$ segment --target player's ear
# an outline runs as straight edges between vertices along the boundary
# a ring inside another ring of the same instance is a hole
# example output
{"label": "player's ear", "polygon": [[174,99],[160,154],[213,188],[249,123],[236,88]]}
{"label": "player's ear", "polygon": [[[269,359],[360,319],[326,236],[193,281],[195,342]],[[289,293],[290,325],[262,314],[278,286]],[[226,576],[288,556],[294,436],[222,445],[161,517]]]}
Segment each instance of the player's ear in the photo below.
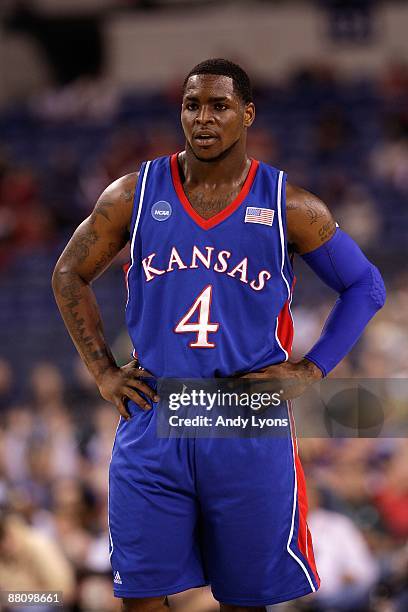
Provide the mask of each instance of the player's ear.
{"label": "player's ear", "polygon": [[255,107],[254,103],[251,102],[245,105],[244,116],[244,126],[249,128],[252,124],[255,118]]}

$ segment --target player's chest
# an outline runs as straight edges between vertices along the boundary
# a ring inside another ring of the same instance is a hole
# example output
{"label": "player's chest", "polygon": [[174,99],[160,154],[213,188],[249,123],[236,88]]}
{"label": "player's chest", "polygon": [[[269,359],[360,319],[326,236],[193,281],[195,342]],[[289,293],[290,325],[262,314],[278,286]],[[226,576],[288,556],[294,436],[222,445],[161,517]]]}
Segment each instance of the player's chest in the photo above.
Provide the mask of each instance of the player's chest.
{"label": "player's chest", "polygon": [[204,219],[208,219],[224,210],[235,200],[239,193],[240,189],[236,188],[227,188],[223,190],[217,189],[217,190],[198,188],[192,189],[185,186],[184,189],[186,196],[194,211]]}

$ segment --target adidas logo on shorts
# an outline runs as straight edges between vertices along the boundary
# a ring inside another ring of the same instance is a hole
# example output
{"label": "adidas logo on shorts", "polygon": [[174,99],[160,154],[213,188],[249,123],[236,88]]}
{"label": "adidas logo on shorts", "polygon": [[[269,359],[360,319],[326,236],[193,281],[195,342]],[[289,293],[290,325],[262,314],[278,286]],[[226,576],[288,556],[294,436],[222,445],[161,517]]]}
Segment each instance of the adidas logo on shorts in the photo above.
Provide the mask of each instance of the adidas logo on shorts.
{"label": "adidas logo on shorts", "polygon": [[115,574],[114,579],[114,583],[118,584],[122,584],[122,581],[119,573],[118,570]]}

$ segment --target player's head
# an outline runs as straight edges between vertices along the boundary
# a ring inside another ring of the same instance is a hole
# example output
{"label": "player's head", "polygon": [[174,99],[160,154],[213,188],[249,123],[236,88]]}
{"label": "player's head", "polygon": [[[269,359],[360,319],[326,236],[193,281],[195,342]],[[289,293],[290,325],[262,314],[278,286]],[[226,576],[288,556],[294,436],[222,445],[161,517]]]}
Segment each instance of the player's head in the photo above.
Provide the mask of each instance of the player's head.
{"label": "player's head", "polygon": [[252,124],[255,117],[255,111],[250,80],[246,72],[239,65],[224,59],[209,59],[195,66],[185,78],[183,86],[183,99],[181,115],[181,121],[188,146],[199,160],[212,162],[227,154],[233,148],[240,145],[245,146],[246,140],[246,130]]}

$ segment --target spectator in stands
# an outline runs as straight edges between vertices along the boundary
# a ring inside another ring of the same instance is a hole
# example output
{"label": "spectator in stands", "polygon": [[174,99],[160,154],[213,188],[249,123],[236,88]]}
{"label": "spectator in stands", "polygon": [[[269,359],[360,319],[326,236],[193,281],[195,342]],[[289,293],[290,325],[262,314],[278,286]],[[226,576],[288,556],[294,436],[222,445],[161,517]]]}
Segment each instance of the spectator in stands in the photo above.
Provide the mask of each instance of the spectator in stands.
{"label": "spectator in stands", "polygon": [[[73,600],[75,585],[72,569],[59,548],[53,541],[46,537],[36,529],[29,526],[17,515],[2,509],[0,515],[0,590],[31,591],[63,591],[64,602],[68,605]],[[51,606],[46,610],[52,610]]]}
{"label": "spectator in stands", "polygon": [[339,513],[322,508],[319,490],[309,477],[308,482],[309,508],[310,506],[308,523],[314,535],[314,549],[321,579],[321,587],[315,596],[318,609],[329,610],[356,612],[367,608],[370,591],[374,584],[378,575],[378,565],[369,550],[363,537],[351,519]]}

